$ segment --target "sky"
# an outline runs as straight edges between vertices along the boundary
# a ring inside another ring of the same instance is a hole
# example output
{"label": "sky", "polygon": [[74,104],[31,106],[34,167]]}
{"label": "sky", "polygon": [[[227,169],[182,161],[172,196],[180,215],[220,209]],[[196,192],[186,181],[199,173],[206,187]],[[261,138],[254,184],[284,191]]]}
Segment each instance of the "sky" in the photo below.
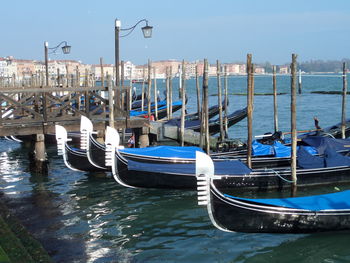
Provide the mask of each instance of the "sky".
{"label": "sky", "polygon": [[17,58],[43,60],[44,54],[44,42],[49,41],[49,47],[54,47],[64,40],[72,47],[71,54],[64,56],[61,51],[54,55],[50,55],[50,59],[74,59],[90,64],[98,64],[101,56],[105,63],[114,63],[114,22],[116,18],[120,20],[122,28],[129,28],[142,19],[147,19],[153,28],[153,36],[150,40],[143,38],[141,27],[145,25],[142,23],[127,37],[120,38],[120,56],[122,60],[131,61],[136,64],[146,64],[148,59],[155,61],[171,59],[191,61],[207,58],[211,64],[218,60],[223,63],[244,62],[248,53],[253,54],[253,63],[262,63],[268,61],[273,64],[290,63],[292,53],[298,54],[298,61],[321,60],[337,60],[350,57],[350,0],[295,0],[291,1],[271,0],[179,0],[151,0],[147,1],[137,0],[61,0],[57,1],[47,0],[0,0],[0,22],[1,26],[0,57],[11,56]]}

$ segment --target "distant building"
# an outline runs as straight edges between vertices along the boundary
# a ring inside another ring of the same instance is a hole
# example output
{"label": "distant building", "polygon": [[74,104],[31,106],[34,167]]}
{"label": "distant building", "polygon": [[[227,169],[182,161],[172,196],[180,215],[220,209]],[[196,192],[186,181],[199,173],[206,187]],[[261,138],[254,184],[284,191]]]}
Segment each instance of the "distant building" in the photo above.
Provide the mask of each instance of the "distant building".
{"label": "distant building", "polygon": [[256,74],[265,74],[265,68],[261,67],[256,67],[254,71],[255,71]]}
{"label": "distant building", "polygon": [[[109,75],[110,76],[113,78],[114,78],[114,65],[112,64],[104,64],[102,65],[103,71],[103,73],[105,77]],[[93,75],[94,75],[97,80],[100,80],[101,78],[101,74],[102,68],[101,70],[101,65],[97,64],[95,64],[91,66],[91,71]]]}
{"label": "distant building", "polygon": [[19,80],[28,78],[32,77],[33,74],[35,74],[35,60],[34,60],[15,59],[10,63],[16,65],[17,69],[17,76]]}
{"label": "distant building", "polygon": [[290,69],[289,66],[285,65],[281,66],[279,66],[279,73],[282,74],[289,74],[290,73]]}
{"label": "distant building", "polygon": [[171,68],[172,76],[174,76],[178,74],[179,72],[179,67],[182,63],[182,62],[175,60],[165,60],[161,61],[158,61],[152,62],[152,67],[155,67],[157,72],[157,76],[165,78],[166,76],[166,72],[167,68]]}

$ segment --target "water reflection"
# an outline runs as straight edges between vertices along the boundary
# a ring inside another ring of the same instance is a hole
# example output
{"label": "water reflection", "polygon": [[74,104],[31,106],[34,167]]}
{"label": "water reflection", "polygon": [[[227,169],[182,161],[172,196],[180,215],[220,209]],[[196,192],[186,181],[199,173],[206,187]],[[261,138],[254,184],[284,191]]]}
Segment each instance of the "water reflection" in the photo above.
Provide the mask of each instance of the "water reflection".
{"label": "water reflection", "polygon": [[[348,251],[344,250],[344,245],[350,242],[349,232],[342,232],[340,233],[324,233],[308,235],[303,235],[301,238],[299,234],[296,238],[292,238],[283,242],[279,245],[275,247],[268,246],[253,252],[241,255],[235,259],[235,262],[255,263],[256,262],[281,262],[281,258],[285,262],[305,262],[309,263],[328,262],[350,262],[350,256]],[[271,238],[275,238],[275,236],[271,236]]]}

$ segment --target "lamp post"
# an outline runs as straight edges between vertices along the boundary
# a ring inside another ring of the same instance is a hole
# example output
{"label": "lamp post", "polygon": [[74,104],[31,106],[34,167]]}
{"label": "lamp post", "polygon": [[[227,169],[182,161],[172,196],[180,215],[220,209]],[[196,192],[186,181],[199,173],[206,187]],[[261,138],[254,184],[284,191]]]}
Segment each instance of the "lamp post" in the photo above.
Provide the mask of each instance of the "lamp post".
{"label": "lamp post", "polygon": [[63,45],[62,48],[62,52],[65,54],[69,54],[71,49],[71,46],[68,45],[66,41],[63,41],[56,46],[52,48],[49,48],[48,46],[48,42],[46,41],[44,42],[45,56],[45,62],[46,80],[46,86],[49,86],[49,80],[48,63],[48,58],[49,50],[51,50],[50,54],[55,53],[60,46]]}
{"label": "lamp post", "polygon": [[[152,36],[152,31],[153,27],[148,25],[148,20],[144,19],[140,20],[133,26],[129,28],[121,28],[121,21],[117,19],[115,21],[115,59],[116,73],[116,77],[115,81],[117,88],[120,84],[120,70],[119,72],[120,56],[119,58],[120,50],[119,41],[121,37],[125,37],[132,33],[135,28],[136,28],[139,23],[145,22],[146,24],[145,26],[141,28],[143,33],[144,38],[151,38]],[[121,30],[122,31],[127,33],[126,34],[121,36],[120,35]]]}

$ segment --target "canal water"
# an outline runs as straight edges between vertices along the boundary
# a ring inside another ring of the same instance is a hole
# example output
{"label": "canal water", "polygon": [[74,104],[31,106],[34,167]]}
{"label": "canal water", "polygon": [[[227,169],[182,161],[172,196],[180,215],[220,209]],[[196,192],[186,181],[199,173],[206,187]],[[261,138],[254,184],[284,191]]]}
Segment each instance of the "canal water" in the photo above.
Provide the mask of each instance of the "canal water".
{"label": "canal water", "polygon": [[[91,174],[72,171],[66,168],[61,157],[57,156],[55,146],[48,146],[49,171],[47,176],[38,175],[29,170],[28,149],[27,145],[0,139],[0,194],[0,198],[5,201],[13,212],[48,251],[55,262],[270,262],[350,262],[350,252],[348,248],[350,237],[348,232],[316,234],[262,234],[228,233],[216,229],[211,223],[205,209],[197,206],[196,193],[192,191],[142,189],[130,189],[119,186],[113,179],[102,174]],[[342,80],[340,74],[327,76],[303,76],[303,93],[297,97],[297,122],[298,130],[314,129],[313,116],[319,117],[321,128],[340,122],[341,116],[341,96],[312,94],[311,91],[342,91]],[[273,96],[255,96],[254,119],[254,136],[273,130]],[[277,83],[279,92],[288,94],[278,96],[280,130],[288,132],[290,125],[290,78],[286,76],[278,76]],[[229,77],[229,113],[246,106],[246,96],[231,94],[246,93],[246,76]],[[255,93],[272,93],[272,83],[271,76],[255,76]],[[331,192],[348,189],[350,186],[340,184],[316,189],[299,189],[298,195],[302,195]],[[188,102],[189,113],[196,110],[195,80],[187,80]],[[230,128],[230,137],[246,139],[246,121],[245,120]],[[216,94],[216,79],[210,78],[210,95]],[[217,96],[210,96],[210,105],[217,104]],[[165,83],[159,79],[158,86],[164,89]],[[259,193],[260,197],[272,194]],[[174,99],[178,92],[174,89]],[[245,196],[254,196],[254,192]]]}

